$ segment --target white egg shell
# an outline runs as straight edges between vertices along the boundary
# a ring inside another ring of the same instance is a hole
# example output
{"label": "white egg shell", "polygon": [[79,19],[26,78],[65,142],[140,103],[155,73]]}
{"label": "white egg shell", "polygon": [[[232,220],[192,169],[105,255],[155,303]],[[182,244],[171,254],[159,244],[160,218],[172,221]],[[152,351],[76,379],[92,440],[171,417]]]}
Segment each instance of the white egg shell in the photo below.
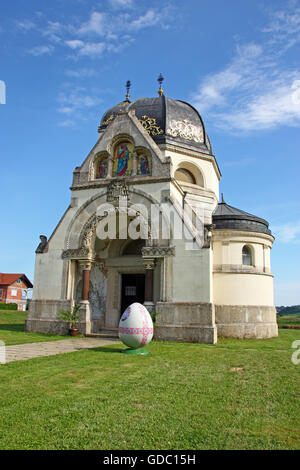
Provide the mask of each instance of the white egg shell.
{"label": "white egg shell", "polygon": [[127,346],[134,349],[143,347],[148,344],[151,340],[153,336],[153,323],[150,315],[148,311],[142,304],[138,303],[133,303],[126,309],[121,317],[119,325],[119,337],[122,342]]}

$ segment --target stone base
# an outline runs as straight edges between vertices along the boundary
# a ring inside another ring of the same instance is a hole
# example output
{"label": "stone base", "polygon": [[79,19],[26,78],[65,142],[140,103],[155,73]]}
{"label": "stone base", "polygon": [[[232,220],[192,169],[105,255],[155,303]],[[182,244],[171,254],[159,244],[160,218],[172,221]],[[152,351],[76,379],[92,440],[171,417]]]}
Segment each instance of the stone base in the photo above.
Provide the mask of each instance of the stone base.
{"label": "stone base", "polygon": [[208,327],[183,325],[178,326],[168,325],[163,326],[159,325],[155,325],[154,330],[154,339],[157,340],[172,341],[181,342],[204,343],[208,343],[213,344],[217,343],[217,327]]}
{"label": "stone base", "polygon": [[160,340],[177,341],[190,342],[209,343],[213,344],[217,342],[217,331],[215,323],[215,316],[213,304],[207,303],[183,302],[156,302],[156,320],[154,338]]}
{"label": "stone base", "polygon": [[222,305],[215,305],[216,324],[217,326],[218,336],[249,339],[261,339],[270,338],[278,336],[278,327],[276,321],[276,311],[275,307],[267,306],[252,306],[242,305],[238,306]]}
{"label": "stone base", "polygon": [[[66,322],[62,321],[57,318],[57,313],[61,310],[68,310],[71,308],[71,304],[70,300],[31,300],[27,319],[25,323],[25,331],[30,332],[35,332],[47,334],[59,334],[63,335],[68,334],[69,324]],[[77,327],[82,334],[87,334],[91,332],[91,327],[89,319],[89,305],[84,304],[81,309],[82,311],[82,321],[75,326]]]}

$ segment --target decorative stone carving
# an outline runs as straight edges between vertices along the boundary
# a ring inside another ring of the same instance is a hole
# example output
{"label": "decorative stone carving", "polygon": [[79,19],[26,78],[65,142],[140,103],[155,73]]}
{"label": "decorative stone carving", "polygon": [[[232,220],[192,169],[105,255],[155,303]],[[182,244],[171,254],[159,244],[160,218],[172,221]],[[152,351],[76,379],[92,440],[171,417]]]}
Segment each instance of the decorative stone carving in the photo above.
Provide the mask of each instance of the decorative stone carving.
{"label": "decorative stone carving", "polygon": [[81,259],[85,257],[89,257],[90,253],[90,251],[88,248],[82,247],[81,248],[73,249],[68,249],[63,251],[62,256],[63,259]]}
{"label": "decorative stone carving", "polygon": [[91,249],[92,245],[92,242],[96,232],[96,228],[98,223],[103,217],[94,214],[88,221],[85,225],[81,234],[80,241],[80,246],[87,249]]}
{"label": "decorative stone carving", "polygon": [[120,199],[129,199],[129,190],[128,186],[124,180],[120,180],[122,181],[113,181],[108,185],[107,192],[107,202],[114,202],[119,200]]}
{"label": "decorative stone carving", "polygon": [[40,239],[41,241],[38,246],[35,252],[36,253],[42,253],[46,252],[45,247],[46,249],[47,243],[47,237],[44,235],[40,235]]}
{"label": "decorative stone carving", "polygon": [[202,127],[195,125],[186,120],[178,120],[172,119],[169,124],[169,126],[166,133],[174,137],[178,136],[188,140],[192,140],[196,142],[204,143],[204,138],[203,131]]}
{"label": "decorative stone carving", "polygon": [[169,256],[174,256],[175,254],[175,247],[169,247],[171,246],[163,247],[155,247],[151,246],[149,247],[143,247],[142,250],[142,254],[143,258],[153,257],[154,258]]}
{"label": "decorative stone carving", "polygon": [[153,270],[155,267],[155,259],[151,258],[150,259],[146,258],[143,261],[144,265],[146,270]]}

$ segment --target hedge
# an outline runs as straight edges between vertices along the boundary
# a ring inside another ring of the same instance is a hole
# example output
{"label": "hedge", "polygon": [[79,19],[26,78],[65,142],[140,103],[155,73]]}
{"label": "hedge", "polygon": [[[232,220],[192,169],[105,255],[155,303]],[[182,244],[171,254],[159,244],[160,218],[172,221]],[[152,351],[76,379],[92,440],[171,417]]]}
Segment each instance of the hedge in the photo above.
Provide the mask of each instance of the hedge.
{"label": "hedge", "polygon": [[18,305],[15,303],[0,303],[0,310],[16,310],[18,309]]}

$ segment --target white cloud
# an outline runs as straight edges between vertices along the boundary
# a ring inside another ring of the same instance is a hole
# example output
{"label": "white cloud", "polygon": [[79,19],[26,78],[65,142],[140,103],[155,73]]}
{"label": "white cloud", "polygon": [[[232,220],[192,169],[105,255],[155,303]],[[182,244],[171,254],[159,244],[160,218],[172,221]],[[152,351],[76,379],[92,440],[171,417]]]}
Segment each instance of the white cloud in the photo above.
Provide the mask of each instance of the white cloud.
{"label": "white cloud", "polygon": [[30,54],[34,56],[39,56],[47,54],[51,54],[53,52],[53,48],[54,47],[50,46],[40,45],[42,46],[37,46],[27,51]]}
{"label": "white cloud", "polygon": [[272,226],[272,230],[278,242],[289,243],[293,242],[296,243],[300,243],[300,221],[295,221],[297,222],[291,222],[273,227]]}
{"label": "white cloud", "polygon": [[151,8],[142,14],[136,15],[136,9],[132,9],[128,12],[123,10],[133,6],[133,0],[110,0],[108,8],[106,3],[103,7],[105,11],[93,11],[89,16],[87,20],[83,22],[78,18],[73,20],[72,24],[58,21],[46,21],[45,15],[35,13],[35,23],[25,20],[16,22],[18,29],[27,32],[33,29],[51,44],[44,46],[37,46],[31,49],[30,53],[34,55],[40,55],[52,52],[56,48],[63,46],[74,51],[73,55],[69,55],[68,58],[73,58],[88,57],[93,58],[101,56],[104,52],[109,53],[118,53],[136,39],[134,38],[140,29],[152,27],[158,25],[163,28],[167,28],[174,18],[172,14],[174,8],[169,6],[158,9]]}
{"label": "white cloud", "polygon": [[115,8],[132,8],[133,6],[133,0],[109,0],[112,7]]}
{"label": "white cloud", "polygon": [[65,28],[61,23],[57,22],[48,21],[48,24],[46,28],[43,28],[42,32],[43,36],[47,37],[53,42],[57,43],[61,41],[61,35],[63,31]]}
{"label": "white cloud", "polygon": [[84,46],[84,42],[81,40],[77,40],[77,39],[75,40],[69,40],[65,41],[65,45],[66,43],[70,48],[75,49],[76,49],[80,48]]}
{"label": "white cloud", "polygon": [[90,17],[89,21],[83,24],[78,31],[79,34],[84,34],[95,33],[98,35],[102,36],[106,34],[107,30],[107,16],[105,13],[93,12]]}
{"label": "white cloud", "polygon": [[57,124],[61,127],[65,127],[74,128],[76,126],[76,122],[74,120],[70,119],[66,119],[66,120],[60,122]]}
{"label": "white cloud", "polygon": [[92,77],[97,75],[96,71],[92,69],[82,68],[84,69],[70,70],[72,69],[68,70],[65,71],[65,75],[66,75],[73,78],[83,78]]}
{"label": "white cloud", "polygon": [[92,95],[87,93],[87,90],[83,87],[77,87],[68,92],[64,92],[60,93],[58,97],[58,101],[60,104],[58,111],[63,114],[69,115],[74,114],[81,110],[94,107],[102,102],[102,99],[98,96]]}
{"label": "white cloud", "polygon": [[262,29],[262,32],[267,34],[270,38],[268,43],[273,44],[280,43],[282,46],[282,52],[288,49],[300,41],[300,8],[295,1],[287,2],[287,7],[285,10],[273,11],[270,13],[271,19],[270,24]]}
{"label": "white cloud", "polygon": [[[193,95],[191,99],[200,112],[205,112],[207,117],[215,126],[233,132],[275,128],[281,125],[300,126],[300,67],[288,70],[283,67],[281,55],[287,48],[287,39],[290,47],[294,43],[300,40],[300,9],[295,12],[273,12],[273,19],[270,24],[264,28],[264,41],[260,43],[254,42],[238,46],[230,62],[221,70],[207,76],[202,80],[198,89]],[[272,35],[266,37],[266,32]],[[280,48],[281,53],[277,53]]]}
{"label": "white cloud", "polygon": [[101,55],[103,53],[107,46],[105,42],[94,43],[86,42],[85,42],[81,40],[69,40],[71,41],[66,41],[66,43],[70,48],[74,50],[77,49],[80,56],[88,56],[93,57]]}
{"label": "white cloud", "polygon": [[156,25],[161,19],[161,15],[156,11],[152,9],[151,9],[146,12],[146,13],[130,23],[131,30],[132,29],[138,30],[146,27],[150,27]]}
{"label": "white cloud", "polygon": [[33,29],[37,26],[32,21],[28,20],[24,19],[26,20],[15,21],[17,28],[24,32],[28,32],[28,31]]}

